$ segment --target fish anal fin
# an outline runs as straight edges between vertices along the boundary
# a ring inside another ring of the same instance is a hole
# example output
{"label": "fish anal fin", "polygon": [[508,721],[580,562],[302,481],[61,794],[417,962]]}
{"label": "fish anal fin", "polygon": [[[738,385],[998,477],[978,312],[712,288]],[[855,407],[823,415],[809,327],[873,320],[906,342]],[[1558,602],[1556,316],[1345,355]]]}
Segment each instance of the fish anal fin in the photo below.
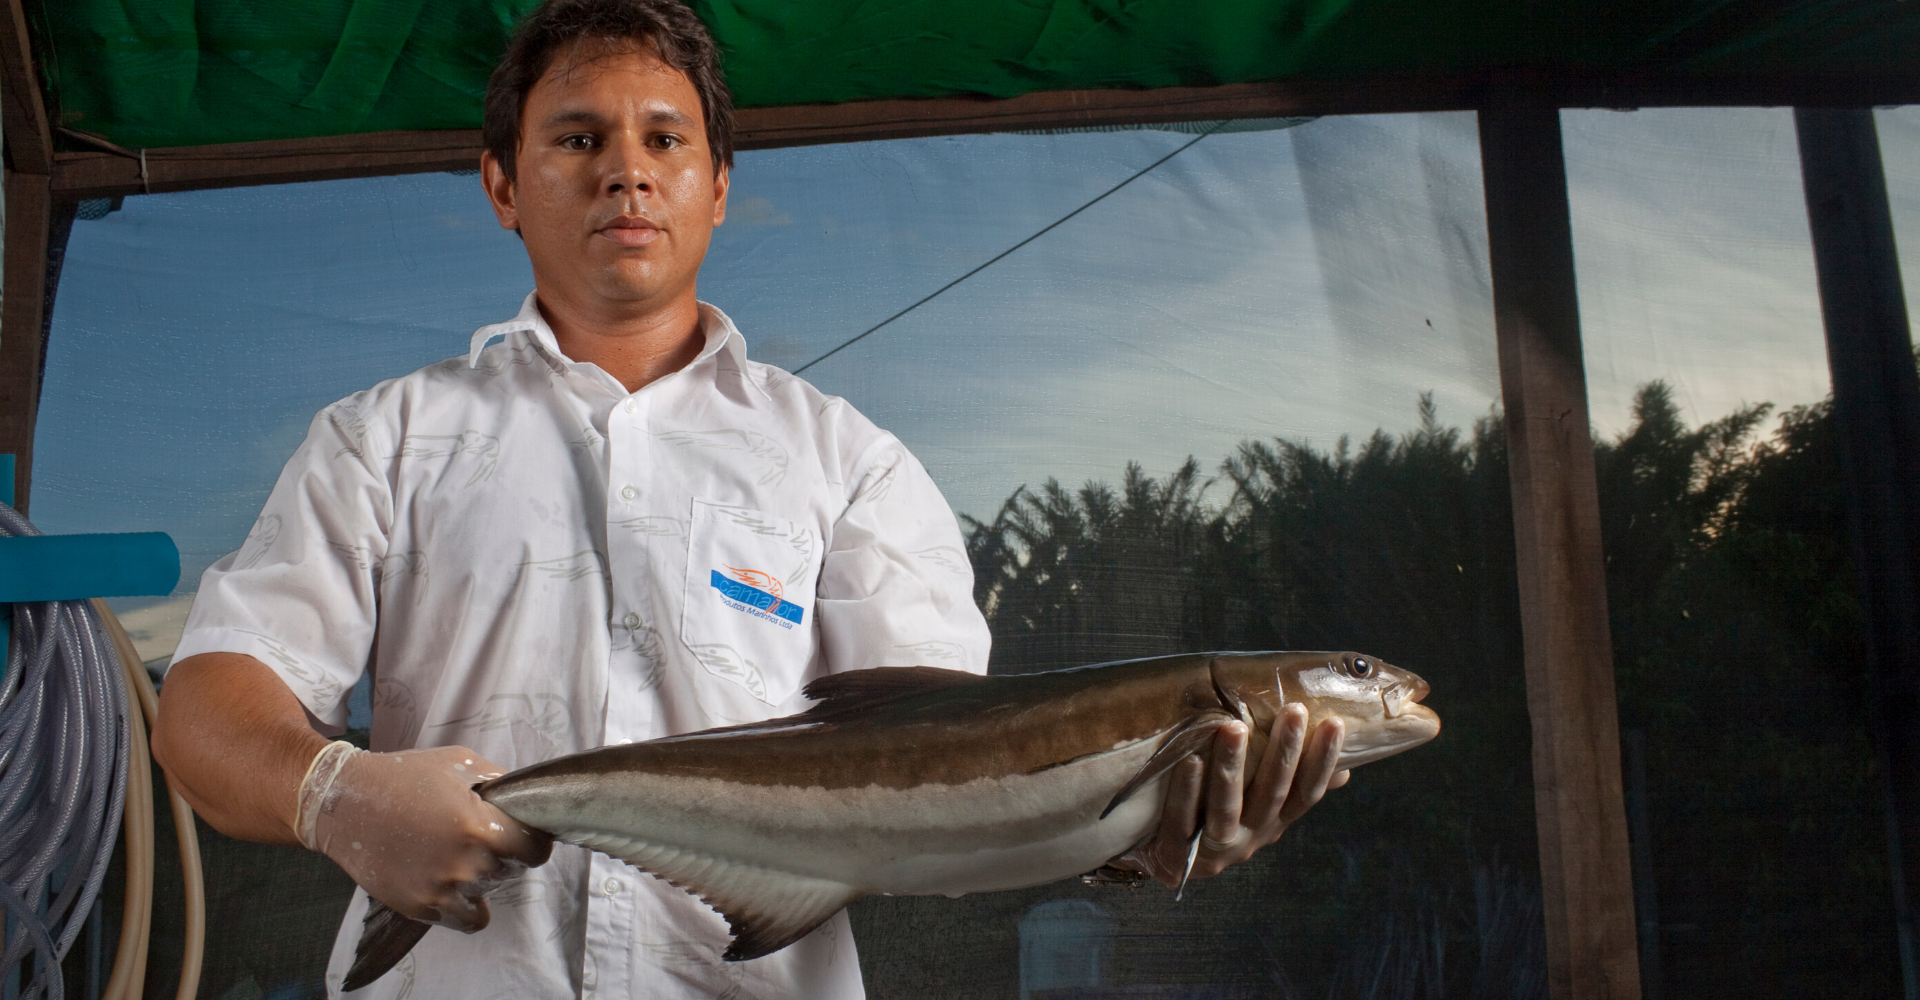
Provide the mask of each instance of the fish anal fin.
{"label": "fish anal fin", "polygon": [[811,718],[863,710],[877,704],[915,695],[978,683],[986,678],[966,671],[926,666],[868,668],[826,675],[806,684],[804,695],[819,702],[805,713]]}
{"label": "fish anal fin", "polygon": [[370,898],[353,962],[342,983],[342,992],[351,992],[369,985],[390,971],[419,941],[431,929],[431,925],[403,916],[378,900]]}
{"label": "fish anal fin", "polygon": [[1156,780],[1186,756],[1204,751],[1210,744],[1218,727],[1231,720],[1231,716],[1215,711],[1190,716],[1164,738],[1160,746],[1133,777],[1115,794],[1101,814],[1103,819],[1145,786]]}
{"label": "fish anal fin", "polygon": [[848,905],[860,894],[834,883],[819,883],[797,892],[792,891],[775,905],[764,906],[732,904],[718,905],[707,899],[727,920],[734,939],[722,958],[727,961],[745,961],[771,954],[802,938]]}
{"label": "fish anal fin", "polygon": [[615,836],[561,835],[560,839],[584,845],[619,858],[700,898],[727,920],[734,937],[723,957],[728,961],[745,961],[773,953],[806,935],[864,893],[842,883],[749,864],[680,847],[639,842]]}

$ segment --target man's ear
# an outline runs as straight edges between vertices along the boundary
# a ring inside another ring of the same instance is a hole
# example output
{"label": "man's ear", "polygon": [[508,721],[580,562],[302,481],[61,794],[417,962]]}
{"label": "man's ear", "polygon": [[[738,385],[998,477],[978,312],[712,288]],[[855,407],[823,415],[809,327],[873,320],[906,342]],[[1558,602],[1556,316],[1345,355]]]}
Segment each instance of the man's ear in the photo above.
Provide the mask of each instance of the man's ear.
{"label": "man's ear", "polygon": [[712,224],[717,227],[723,223],[725,218],[727,197],[729,187],[730,171],[725,167],[721,167],[715,178],[715,209]]}
{"label": "man's ear", "polygon": [[499,223],[503,228],[517,232],[519,228],[514,181],[508,176],[502,164],[490,150],[481,153],[480,172],[483,186]]}

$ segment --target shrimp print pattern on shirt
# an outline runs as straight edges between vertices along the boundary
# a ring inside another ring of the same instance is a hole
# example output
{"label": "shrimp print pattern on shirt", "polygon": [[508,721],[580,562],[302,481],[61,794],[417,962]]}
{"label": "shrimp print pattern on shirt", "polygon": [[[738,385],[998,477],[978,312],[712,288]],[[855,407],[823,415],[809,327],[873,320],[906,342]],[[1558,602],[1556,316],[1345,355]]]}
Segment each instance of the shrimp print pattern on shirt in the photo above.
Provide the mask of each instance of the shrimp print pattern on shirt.
{"label": "shrimp print pattern on shirt", "polygon": [[[284,471],[245,545],[207,571],[177,657],[218,649],[251,654],[274,668],[317,719],[336,728],[346,721],[345,694],[372,664],[374,750],[462,743],[508,769],[593,747],[764,719],[804,709],[804,683],[830,671],[925,663],[984,672],[988,645],[957,523],[925,471],[896,439],[801,379],[746,359],[743,339],[720,311],[701,306],[705,348],[687,368],[631,394],[597,367],[565,359],[530,295],[515,320],[476,331],[469,354],[381,384],[324,409]],[[724,996],[860,997],[859,969],[844,915],[777,955],[731,966],[717,961],[729,938],[726,923],[696,899],[608,857],[562,846],[538,873],[540,889],[503,895],[488,930],[476,935],[429,934],[396,972],[354,998],[605,995],[680,998]],[[366,905],[360,895],[342,925],[328,982],[336,993]]]}

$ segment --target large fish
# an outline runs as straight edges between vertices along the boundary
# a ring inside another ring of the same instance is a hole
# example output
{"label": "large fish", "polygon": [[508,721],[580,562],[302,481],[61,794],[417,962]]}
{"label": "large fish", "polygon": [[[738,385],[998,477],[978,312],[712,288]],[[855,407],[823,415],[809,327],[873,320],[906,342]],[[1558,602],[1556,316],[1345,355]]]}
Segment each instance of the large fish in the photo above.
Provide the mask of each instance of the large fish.
{"label": "large fish", "polygon": [[[1025,675],[987,676],[929,667],[888,667],[832,675],[813,681],[804,692],[819,703],[800,714],[759,723],[598,749],[532,765],[477,786],[482,798],[529,826],[621,859],[698,896],[727,918],[734,936],[726,960],[754,959],[789,945],[863,894],[948,895],[1024,887],[1087,873],[1136,847],[1157,828],[1168,772],[1181,758],[1207,749],[1218,727],[1236,718],[1249,726],[1248,761],[1258,762],[1283,705],[1304,703],[1311,727],[1334,715],[1346,722],[1339,769],[1376,761],[1431,740],[1441,729],[1437,714],[1419,703],[1429,690],[1425,680],[1375,658],[1347,651],[1185,654]],[[387,972],[428,928],[374,903],[344,987],[357,990]]]}

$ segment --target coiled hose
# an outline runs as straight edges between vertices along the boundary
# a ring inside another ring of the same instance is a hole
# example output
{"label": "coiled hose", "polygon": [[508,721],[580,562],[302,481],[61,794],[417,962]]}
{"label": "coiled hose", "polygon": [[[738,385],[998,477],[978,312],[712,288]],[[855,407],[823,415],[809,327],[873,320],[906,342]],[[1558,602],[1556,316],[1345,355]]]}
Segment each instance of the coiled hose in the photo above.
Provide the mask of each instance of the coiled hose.
{"label": "coiled hose", "polygon": [[[105,875],[125,801],[131,743],[129,706],[117,650],[90,603],[73,601],[13,604],[11,643],[0,688],[0,903],[8,911],[8,934],[0,967],[11,968],[30,952],[35,956],[33,977],[23,990],[23,997],[63,997],[60,962],[83,927]],[[0,535],[37,535],[41,533],[9,506],[0,505]]]}
{"label": "coiled hose", "polygon": [[[158,707],[154,692],[131,641],[103,600],[14,603],[4,677],[0,677],[0,904],[7,918],[0,970],[12,969],[31,953],[34,971],[19,996],[60,1000],[64,992],[61,963],[91,912],[113,851],[115,827],[124,821],[127,835],[127,888],[118,954],[102,1000],[135,1000],[142,996],[151,918],[153,863],[153,793],[146,733]],[[185,879],[186,948],[177,997],[190,1000],[197,994],[204,939],[204,891],[195,825],[188,803],[176,791],[170,794]],[[0,503],[0,537],[42,534],[12,507]]]}

